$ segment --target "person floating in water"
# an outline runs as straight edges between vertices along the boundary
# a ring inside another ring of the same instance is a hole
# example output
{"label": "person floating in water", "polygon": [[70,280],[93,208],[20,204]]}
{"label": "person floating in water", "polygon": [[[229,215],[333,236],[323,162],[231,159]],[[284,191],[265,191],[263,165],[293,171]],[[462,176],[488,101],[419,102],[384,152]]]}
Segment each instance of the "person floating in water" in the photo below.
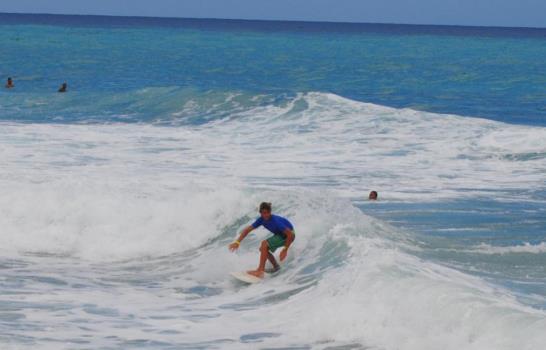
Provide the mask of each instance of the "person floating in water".
{"label": "person floating in water", "polygon": [[377,200],[378,198],[378,193],[375,191],[371,191],[369,194],[369,200]]}
{"label": "person floating in water", "polygon": [[8,77],[7,81],[5,85],[5,88],[10,89],[15,87],[15,84],[14,86],[13,81],[11,77]]}
{"label": "person floating in water", "polygon": [[262,202],[259,208],[260,217],[252,224],[241,231],[239,238],[229,245],[229,248],[232,252],[238,249],[242,240],[252,231],[262,225],[274,235],[261,242],[260,249],[260,260],[257,270],[246,271],[249,274],[260,278],[264,278],[265,267],[266,261],[269,260],[273,266],[272,272],[278,271],[280,267],[272,253],[279,248],[284,247],[280,254],[280,258],[281,262],[286,259],[289,247],[295,239],[295,233],[293,225],[287,219],[277,215],[272,214],[271,203]]}
{"label": "person floating in water", "polygon": [[58,90],[58,92],[62,93],[67,92],[67,84],[65,81]]}

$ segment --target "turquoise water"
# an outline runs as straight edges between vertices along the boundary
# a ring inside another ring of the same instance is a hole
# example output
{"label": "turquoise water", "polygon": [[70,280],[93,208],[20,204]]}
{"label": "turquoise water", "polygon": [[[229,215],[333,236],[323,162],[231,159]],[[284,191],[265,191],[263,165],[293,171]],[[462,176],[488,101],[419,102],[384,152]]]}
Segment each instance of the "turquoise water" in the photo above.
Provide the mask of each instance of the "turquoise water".
{"label": "turquoise water", "polygon": [[[546,55],[546,31],[519,29],[501,31],[487,28],[471,31],[453,28],[449,36],[442,27],[397,26],[392,29],[371,25],[348,29],[336,24],[315,25],[302,23],[299,30],[280,31],[257,22],[242,23],[231,30],[232,22],[203,21],[200,30],[190,21],[150,25],[144,20],[124,21],[116,18],[93,22],[93,18],[73,19],[62,17],[47,18],[48,25],[5,25],[0,33],[4,48],[0,54],[2,75],[15,75],[18,85],[17,92],[39,94],[21,97],[29,105],[45,91],[53,91],[63,81],[68,81],[75,94],[90,94],[106,103],[114,115],[131,103],[123,93],[133,93],[147,87],[189,89],[191,94],[205,91],[230,92],[235,91],[253,94],[271,94],[277,98],[286,94],[314,91],[329,92],[349,98],[383,105],[493,119],[506,122],[542,125],[546,124],[545,90],[546,64],[542,58]],[[23,115],[37,121],[52,117],[30,108]],[[141,105],[134,113],[141,112],[137,120],[157,117],[157,111],[146,111]],[[73,115],[65,106],[57,106],[49,113]],[[2,117],[8,119],[23,119],[19,110]],[[39,22],[39,16],[20,19],[29,22]],[[86,114],[105,111],[89,109]]]}
{"label": "turquoise water", "polygon": [[[0,14],[0,77],[14,77],[15,89],[0,91],[0,271],[0,342],[3,348],[84,349],[247,349],[266,348],[311,349],[539,349],[546,340],[546,127],[546,29],[525,29],[197,20]],[[265,200],[273,202],[274,210],[292,221],[299,235],[280,274],[250,288],[228,278],[228,272],[254,268],[264,230],[251,234],[234,255],[226,247],[256,215],[256,205]],[[378,202],[366,201],[369,190],[379,191]],[[61,95],[55,91],[66,80],[69,92]]]}

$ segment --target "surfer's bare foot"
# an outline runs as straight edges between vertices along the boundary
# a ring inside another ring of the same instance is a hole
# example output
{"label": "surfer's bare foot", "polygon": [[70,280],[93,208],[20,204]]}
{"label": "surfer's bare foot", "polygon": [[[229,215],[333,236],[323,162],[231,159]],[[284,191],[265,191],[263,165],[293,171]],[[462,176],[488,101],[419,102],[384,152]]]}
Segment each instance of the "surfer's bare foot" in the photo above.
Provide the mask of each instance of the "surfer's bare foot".
{"label": "surfer's bare foot", "polygon": [[252,271],[247,271],[248,274],[259,278],[264,278],[264,271],[256,270],[250,270]]}

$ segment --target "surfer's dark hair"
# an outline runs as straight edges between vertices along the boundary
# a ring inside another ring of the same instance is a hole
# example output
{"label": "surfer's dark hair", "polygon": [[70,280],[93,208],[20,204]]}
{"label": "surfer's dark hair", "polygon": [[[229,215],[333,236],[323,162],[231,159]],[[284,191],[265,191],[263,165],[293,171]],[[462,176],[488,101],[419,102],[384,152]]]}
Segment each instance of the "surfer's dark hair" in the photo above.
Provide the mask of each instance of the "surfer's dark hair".
{"label": "surfer's dark hair", "polygon": [[259,209],[260,213],[262,210],[266,210],[266,211],[270,212],[272,211],[272,207],[271,203],[267,202],[262,202],[260,205]]}

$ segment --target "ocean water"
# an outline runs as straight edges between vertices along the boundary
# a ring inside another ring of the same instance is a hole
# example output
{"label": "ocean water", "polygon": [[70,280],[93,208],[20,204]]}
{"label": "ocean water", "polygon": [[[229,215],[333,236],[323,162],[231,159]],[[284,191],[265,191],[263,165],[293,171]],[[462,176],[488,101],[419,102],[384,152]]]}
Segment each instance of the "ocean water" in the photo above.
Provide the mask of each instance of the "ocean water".
{"label": "ocean water", "polygon": [[[546,343],[546,59],[546,29],[527,29],[165,19],[2,14],[0,18],[0,77],[13,76],[16,88],[0,92],[0,349],[19,349],[542,349]],[[280,274],[248,287],[231,279],[227,273],[256,267],[259,243],[269,235],[262,229],[252,232],[235,254],[226,247],[257,214],[257,205],[264,200],[273,202],[274,210],[294,222],[298,235]],[[378,202],[366,201],[369,190],[379,191]],[[66,95],[54,92],[64,80],[69,84]]]}

